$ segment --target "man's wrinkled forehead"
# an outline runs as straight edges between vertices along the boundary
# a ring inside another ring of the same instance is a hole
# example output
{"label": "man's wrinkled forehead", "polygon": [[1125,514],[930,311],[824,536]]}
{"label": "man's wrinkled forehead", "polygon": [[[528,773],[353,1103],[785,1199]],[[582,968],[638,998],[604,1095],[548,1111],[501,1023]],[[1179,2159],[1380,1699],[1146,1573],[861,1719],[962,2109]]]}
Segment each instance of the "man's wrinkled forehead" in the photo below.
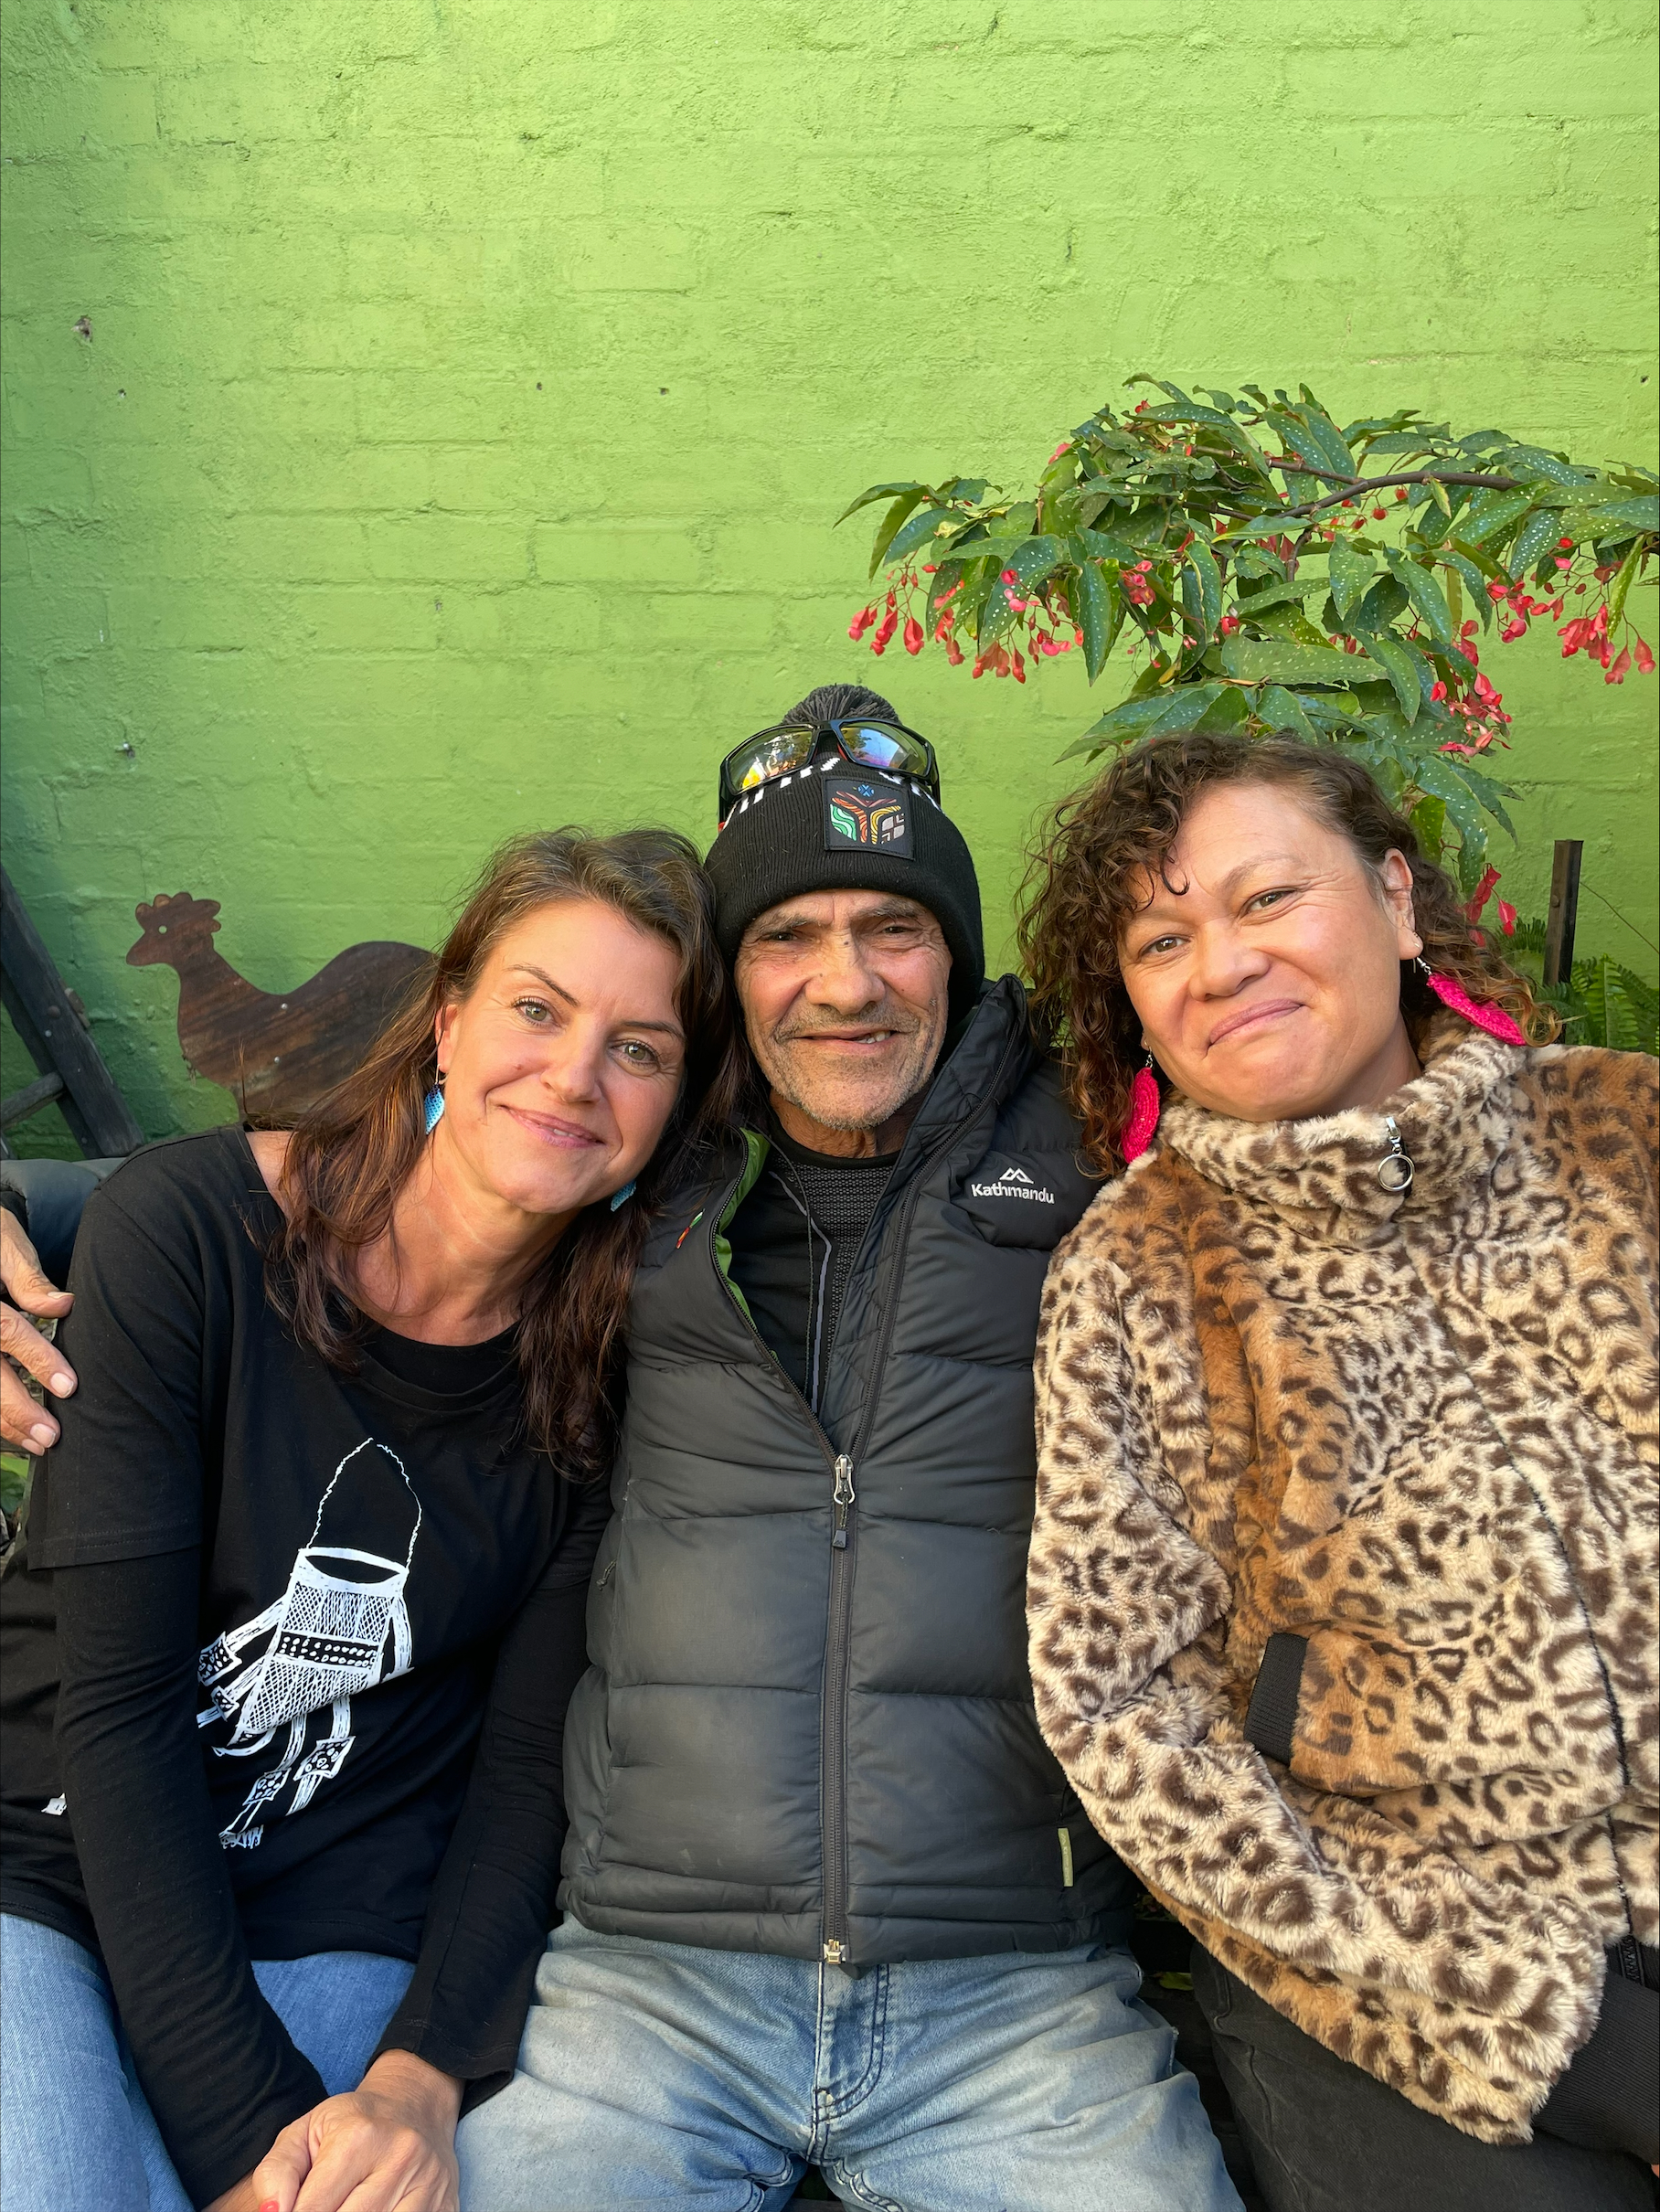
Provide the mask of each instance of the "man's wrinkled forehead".
{"label": "man's wrinkled forehead", "polygon": [[923,903],[897,894],[849,888],[844,891],[831,889],[798,894],[762,911],[746,927],[742,941],[746,944],[763,935],[785,930],[813,932],[843,928],[865,928],[892,921],[906,921],[940,927],[936,918]]}

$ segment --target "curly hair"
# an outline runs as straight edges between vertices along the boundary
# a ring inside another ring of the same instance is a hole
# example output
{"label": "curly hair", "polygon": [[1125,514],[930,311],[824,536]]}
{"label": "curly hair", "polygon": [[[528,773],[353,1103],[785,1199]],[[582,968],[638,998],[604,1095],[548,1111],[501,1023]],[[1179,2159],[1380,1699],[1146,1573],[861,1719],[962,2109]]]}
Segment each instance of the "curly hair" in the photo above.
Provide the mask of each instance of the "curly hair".
{"label": "curly hair", "polygon": [[[1414,921],[1430,967],[1456,979],[1475,1000],[1500,1005],[1535,1042],[1554,1035],[1557,1019],[1472,925],[1452,879],[1421,852],[1410,820],[1393,808],[1365,766],[1335,749],[1281,731],[1254,740],[1231,734],[1179,733],[1126,749],[1095,782],[1059,802],[1029,853],[1017,931],[1038,1034],[1061,1058],[1072,1105],[1083,1124],[1085,1154],[1103,1174],[1123,1165],[1119,1137],[1128,1117],[1132,1078],[1143,1059],[1142,1029],[1119,969],[1119,941],[1151,878],[1162,875],[1194,799],[1210,786],[1237,782],[1268,784],[1291,791],[1330,828],[1345,836],[1374,876],[1392,848],[1403,855],[1412,873]],[[1401,1008],[1415,1048],[1440,1005],[1413,962],[1401,963]]]}

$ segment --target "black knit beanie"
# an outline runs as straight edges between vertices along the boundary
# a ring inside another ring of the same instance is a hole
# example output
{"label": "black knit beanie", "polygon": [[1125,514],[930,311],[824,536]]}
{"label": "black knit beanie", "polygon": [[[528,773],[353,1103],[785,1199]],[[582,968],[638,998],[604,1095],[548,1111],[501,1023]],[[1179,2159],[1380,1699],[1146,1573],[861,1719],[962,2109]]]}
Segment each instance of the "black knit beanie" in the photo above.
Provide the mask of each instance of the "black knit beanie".
{"label": "black knit beanie", "polygon": [[[828,740],[806,767],[743,794],[705,858],[716,889],[716,932],[729,963],[734,962],[744,931],[757,916],[788,898],[820,890],[869,889],[899,894],[926,907],[939,922],[952,958],[948,1006],[953,1023],[974,1005],[984,976],[980,887],[963,836],[920,782],[849,763]],[[899,721],[891,704],[861,686],[825,686],[812,692],[779,721],[818,723],[862,716]]]}

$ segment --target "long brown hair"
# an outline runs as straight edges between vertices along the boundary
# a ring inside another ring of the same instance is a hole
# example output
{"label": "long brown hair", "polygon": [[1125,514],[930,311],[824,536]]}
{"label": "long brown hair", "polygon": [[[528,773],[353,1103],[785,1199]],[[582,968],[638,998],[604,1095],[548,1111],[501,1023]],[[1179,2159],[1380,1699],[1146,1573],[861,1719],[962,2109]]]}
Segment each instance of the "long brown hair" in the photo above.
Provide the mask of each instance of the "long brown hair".
{"label": "long brown hair", "polygon": [[426,1143],[425,1100],[436,1079],[435,1020],[443,1005],[469,996],[495,944],[530,912],[558,899],[596,899],[675,947],[680,956],[675,1006],[686,1037],[685,1079],[662,1142],[637,1180],[633,1200],[613,1213],[606,1202],[583,1209],[527,1286],[516,1331],[528,1435],[572,1478],[595,1477],[610,1463],[619,1408],[622,1324],[636,1262],[656,1200],[690,1174],[731,1125],[747,1065],[734,1025],[729,980],[713,931],[711,891],[691,841],[670,830],[641,829],[599,838],[569,828],[514,838],[491,856],[431,967],[356,1071],[307,1111],[292,1135],[281,1185],[286,1219],[267,1250],[267,1293],[300,1339],[333,1366],[351,1369],[367,1326],[351,1291],[355,1256],[388,1230],[397,1196],[414,1170]]}
{"label": "long brown hair", "polygon": [[[1122,1165],[1119,1136],[1129,1116],[1131,1080],[1144,1059],[1140,1026],[1118,964],[1121,932],[1142,903],[1146,880],[1162,876],[1187,811],[1202,790],[1223,783],[1253,782],[1291,789],[1318,818],[1346,839],[1375,875],[1391,848],[1401,852],[1412,873],[1414,921],[1429,967],[1455,978],[1475,1000],[1499,1004],[1537,1040],[1554,1034],[1555,1019],[1469,920],[1451,877],[1421,853],[1410,820],[1394,809],[1365,767],[1338,750],[1283,732],[1254,740],[1229,734],[1182,734],[1151,740],[1123,752],[1094,783],[1061,801],[1029,854],[1018,931],[1038,1034],[1062,1057],[1071,1101],[1084,1126],[1084,1150],[1103,1172]],[[1401,1007],[1415,1048],[1440,1005],[1413,963],[1401,963]]]}

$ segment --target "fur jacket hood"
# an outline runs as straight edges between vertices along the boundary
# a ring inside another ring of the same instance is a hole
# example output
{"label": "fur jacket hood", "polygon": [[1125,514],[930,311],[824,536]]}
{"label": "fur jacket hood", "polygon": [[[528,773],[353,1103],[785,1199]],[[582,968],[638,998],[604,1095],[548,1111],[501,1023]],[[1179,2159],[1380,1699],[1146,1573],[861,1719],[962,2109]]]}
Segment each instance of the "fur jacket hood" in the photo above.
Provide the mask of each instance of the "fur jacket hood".
{"label": "fur jacket hood", "polygon": [[[1432,1035],[1425,1071],[1378,1111],[1269,1125],[1227,1121],[1178,1100],[1165,1109],[1155,1150],[1101,1193],[1051,1263],[1038,1358],[1038,1501],[1027,1575],[1030,1657],[1040,1726],[1097,1826],[1165,1905],[1240,1978],[1327,2047],[1474,2136],[1515,2143],[1597,2020],[1607,1946],[1660,1935],[1657,1873],[1656,1062],[1635,1054],[1502,1045],[1447,1018]],[[1394,1126],[1414,1174],[1386,1170]]]}

